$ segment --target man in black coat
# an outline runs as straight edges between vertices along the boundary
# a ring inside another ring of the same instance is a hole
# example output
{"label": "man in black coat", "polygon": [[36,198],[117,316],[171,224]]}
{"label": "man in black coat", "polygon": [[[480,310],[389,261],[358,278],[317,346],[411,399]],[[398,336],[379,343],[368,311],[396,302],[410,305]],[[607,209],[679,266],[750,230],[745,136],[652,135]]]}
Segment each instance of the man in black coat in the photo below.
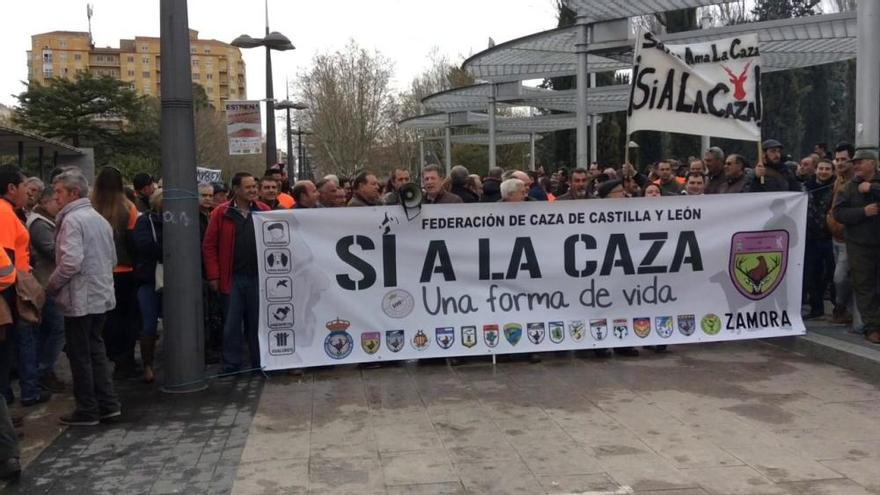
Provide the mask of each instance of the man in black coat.
{"label": "man in black coat", "polygon": [[802,186],[790,168],[784,162],[782,153],[783,147],[779,140],[769,139],[762,143],[763,149],[763,158],[755,167],[755,176],[748,188],[748,192],[776,192],[785,191],[802,192]]}
{"label": "man in black coat", "polygon": [[453,166],[450,172],[451,186],[450,192],[455,195],[461,198],[462,202],[467,203],[475,203],[480,202],[480,197],[474,192],[467,188],[467,181],[469,176],[469,172],[467,168],[461,165]]}
{"label": "man in black coat", "polygon": [[830,231],[826,219],[831,207],[835,177],[833,171],[833,166],[830,161],[823,159],[818,162],[816,174],[805,182],[804,186],[809,195],[808,212],[807,217],[804,277],[804,285],[811,311],[804,318],[809,319],[817,318],[824,315],[824,294],[833,276],[833,266],[834,258]]}
{"label": "man in black coat", "polygon": [[494,167],[489,170],[488,175],[483,182],[483,193],[481,201],[483,202],[492,203],[500,201],[501,198],[500,185],[502,181],[503,169],[499,167]]}

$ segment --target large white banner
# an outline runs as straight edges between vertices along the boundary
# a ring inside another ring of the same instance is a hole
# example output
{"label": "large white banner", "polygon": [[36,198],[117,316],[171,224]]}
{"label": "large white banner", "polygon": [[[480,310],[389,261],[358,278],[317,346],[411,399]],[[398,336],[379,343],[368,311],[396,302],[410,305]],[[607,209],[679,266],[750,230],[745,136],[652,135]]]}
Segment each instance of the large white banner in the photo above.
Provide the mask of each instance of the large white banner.
{"label": "large white banner", "polygon": [[760,86],[761,78],[761,60],[757,34],[750,34],[704,43],[685,45],[665,45],[649,32],[640,32],[636,43],[628,119],[628,133],[640,130],[654,130],[755,141],[761,138],[762,103]]}
{"label": "large white banner", "polygon": [[807,196],[799,192],[643,199],[477,204],[428,205],[410,222],[400,206],[276,211],[255,214],[261,285],[260,341],[263,365],[269,370],[362,362],[719,341],[804,334],[800,310]]}
{"label": "large white banner", "polygon": [[226,101],[225,106],[227,117],[227,133],[230,155],[262,154],[262,133],[260,107],[260,101]]}

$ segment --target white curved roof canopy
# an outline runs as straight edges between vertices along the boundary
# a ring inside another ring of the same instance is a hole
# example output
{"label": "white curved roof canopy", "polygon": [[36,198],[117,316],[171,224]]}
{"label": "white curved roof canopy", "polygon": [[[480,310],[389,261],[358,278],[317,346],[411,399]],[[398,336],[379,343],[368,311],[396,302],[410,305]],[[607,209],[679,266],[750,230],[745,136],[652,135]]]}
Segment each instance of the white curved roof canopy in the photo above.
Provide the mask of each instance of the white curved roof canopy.
{"label": "white curved roof canopy", "polygon": [[590,22],[619,19],[676,10],[725,3],[731,0],[563,0],[563,3],[574,11],[580,16],[587,18]]}
{"label": "white curved roof canopy", "polygon": [[[545,133],[577,128],[577,116],[573,113],[542,115],[530,117],[496,119],[496,128],[500,131],[519,133]],[[488,127],[484,124],[478,125],[483,128]]]}
{"label": "white curved roof canopy", "polygon": [[[502,93],[496,96],[496,101],[500,104],[512,106],[525,106],[565,112],[574,111],[577,97],[576,90],[562,90],[558,91],[514,85],[508,85]],[[444,91],[424,98],[421,102],[431,110],[441,112],[485,111],[490,103],[492,91],[492,84],[481,84]],[[629,91],[629,84],[591,88],[588,93],[588,112],[594,114],[625,110]]]}
{"label": "white curved roof canopy", "polygon": [[[760,41],[765,72],[803,67],[846,60],[856,57],[857,20],[855,12],[840,13],[751,23],[661,35],[660,40],[675,44],[686,44],[724,38],[743,33],[758,32]],[[575,39],[577,27],[571,26],[538,33],[497,45],[471,57],[462,66],[477,79],[496,83],[572,75],[576,73]],[[588,69],[591,73],[631,68],[632,40],[623,42],[597,43],[589,46],[590,51],[599,51],[602,55],[591,53]]]}
{"label": "white curved roof canopy", "polygon": [[[513,134],[520,134],[524,135],[545,133],[577,128],[577,117],[575,113],[561,113],[526,117],[500,117],[496,119],[496,126],[497,136],[507,136],[507,140]],[[402,126],[421,130],[442,129],[447,126],[444,122],[432,118],[435,114],[412,118],[400,123]],[[483,113],[483,120],[474,122],[471,126],[481,129],[488,128],[487,116]],[[463,135],[459,134],[452,136],[453,143],[459,142],[455,140]],[[626,109],[625,103],[621,108],[612,111],[621,111]],[[418,126],[413,126],[411,122],[419,122]],[[443,139],[442,136],[427,139]],[[499,140],[498,144],[506,144]]]}
{"label": "white curved roof canopy", "polygon": [[[420,130],[426,130],[441,129],[451,125],[450,117],[449,113],[444,113],[440,113],[426,114],[405,119],[399,122],[400,126],[407,129]],[[472,112],[468,112],[460,119],[462,119],[457,125],[475,124],[488,121],[488,116],[486,113]]]}
{"label": "white curved roof canopy", "polygon": [[[484,133],[478,134],[466,134],[452,135],[451,140],[452,144],[464,144],[488,146],[490,143],[489,135]],[[502,134],[496,134],[496,144],[501,145],[513,144],[530,143],[532,136],[529,134],[510,134],[504,133]],[[442,141],[444,137],[434,137],[424,139],[427,141]],[[534,140],[540,140],[541,136],[536,135]]]}

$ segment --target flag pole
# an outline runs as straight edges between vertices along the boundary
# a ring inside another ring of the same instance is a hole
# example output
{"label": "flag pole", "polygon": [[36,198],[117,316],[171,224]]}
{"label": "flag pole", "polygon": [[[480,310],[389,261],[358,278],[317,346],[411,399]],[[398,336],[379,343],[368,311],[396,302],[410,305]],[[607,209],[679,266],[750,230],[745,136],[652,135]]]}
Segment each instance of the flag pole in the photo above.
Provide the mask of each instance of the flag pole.
{"label": "flag pole", "polygon": [[[763,147],[762,142],[760,137],[757,143],[757,152],[758,150],[757,160],[756,164],[759,163],[766,167],[763,163]],[[760,176],[760,184],[763,185],[765,184],[765,175]]]}

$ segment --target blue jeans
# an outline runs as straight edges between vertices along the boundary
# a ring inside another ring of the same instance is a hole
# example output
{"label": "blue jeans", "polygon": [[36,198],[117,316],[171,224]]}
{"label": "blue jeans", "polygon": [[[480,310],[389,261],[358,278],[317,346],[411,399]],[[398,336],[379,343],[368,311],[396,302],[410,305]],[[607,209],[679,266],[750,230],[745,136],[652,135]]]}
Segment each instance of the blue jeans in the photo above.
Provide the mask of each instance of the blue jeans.
{"label": "blue jeans", "polygon": [[37,345],[38,361],[38,376],[42,378],[54,373],[54,368],[58,358],[65,344],[64,325],[64,319],[56,305],[52,297],[47,297],[42,312],[42,320],[39,327],[38,341]]}
{"label": "blue jeans", "polygon": [[248,344],[251,368],[260,368],[260,356],[258,340],[259,304],[259,283],[257,274],[234,274],[230,293],[226,298],[226,317],[223,336],[223,368],[226,373],[240,370],[242,366],[242,348],[245,338]]}
{"label": "blue jeans", "polygon": [[22,401],[36,399],[40,397],[40,390],[38,382],[38,369],[37,342],[38,326],[20,321],[16,326],[15,336],[18,355],[18,370]]}
{"label": "blue jeans", "polygon": [[158,320],[162,314],[162,294],[156,292],[154,284],[140,285],[137,290],[137,297],[142,318],[142,325],[140,337],[156,337],[158,332]]}

